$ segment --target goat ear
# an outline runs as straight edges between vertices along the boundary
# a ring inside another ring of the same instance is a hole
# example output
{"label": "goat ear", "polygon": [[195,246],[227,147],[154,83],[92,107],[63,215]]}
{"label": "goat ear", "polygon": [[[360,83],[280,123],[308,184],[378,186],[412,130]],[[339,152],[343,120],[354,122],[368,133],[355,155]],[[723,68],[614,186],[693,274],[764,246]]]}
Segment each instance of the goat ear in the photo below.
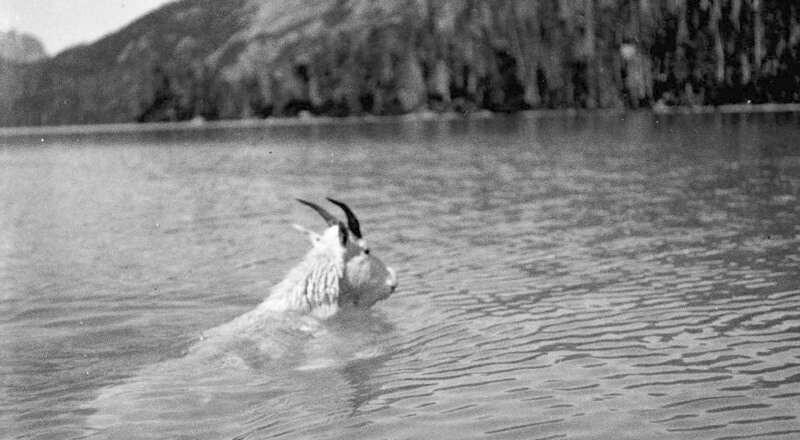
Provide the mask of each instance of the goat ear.
{"label": "goat ear", "polygon": [[292,224],[292,227],[301,232],[307,235],[312,245],[316,245],[320,240],[321,238],[319,234],[304,227],[300,225],[296,224]]}

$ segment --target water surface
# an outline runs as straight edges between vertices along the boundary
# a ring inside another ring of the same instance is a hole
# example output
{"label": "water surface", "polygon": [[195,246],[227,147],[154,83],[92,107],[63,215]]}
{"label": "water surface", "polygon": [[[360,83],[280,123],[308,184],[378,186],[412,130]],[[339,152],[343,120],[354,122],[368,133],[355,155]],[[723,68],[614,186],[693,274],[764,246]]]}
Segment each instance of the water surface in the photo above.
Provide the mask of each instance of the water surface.
{"label": "water surface", "polygon": [[[800,120],[795,114],[660,116],[631,114],[445,121],[400,121],[87,134],[49,132],[0,137],[0,437],[5,438],[493,438],[786,438],[800,438],[800,200]],[[345,200],[359,215],[373,252],[399,271],[400,290],[373,310],[299,328],[295,317],[277,317],[261,332],[199,356],[200,334],[254,308],[306,249],[308,241],[289,226],[294,222],[321,230],[323,222],[294,197],[323,202],[325,195]],[[226,349],[251,352],[244,365],[225,364]],[[258,351],[249,342],[264,337]]]}

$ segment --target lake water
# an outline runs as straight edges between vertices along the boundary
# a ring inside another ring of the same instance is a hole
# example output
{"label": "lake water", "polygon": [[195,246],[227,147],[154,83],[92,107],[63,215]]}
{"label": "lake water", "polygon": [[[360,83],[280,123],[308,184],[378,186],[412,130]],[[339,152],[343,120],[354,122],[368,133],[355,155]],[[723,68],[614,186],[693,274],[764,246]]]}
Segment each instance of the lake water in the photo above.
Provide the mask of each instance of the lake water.
{"label": "lake water", "polygon": [[[0,136],[0,438],[51,439],[88,438],[349,438],[702,439],[800,438],[800,116],[788,114],[659,116],[636,114],[523,117],[470,120],[354,122],[83,134],[50,132]],[[397,269],[400,285],[394,295],[368,312],[347,314],[323,323],[287,316],[266,324],[263,344],[237,348],[253,351],[245,366],[219,362],[228,348],[215,346],[216,356],[198,356],[202,333],[254,308],[308,248],[307,239],[289,226],[295,222],[321,231],[323,220],[293,198],[324,202],[324,196],[342,199],[357,212],[374,254]]]}

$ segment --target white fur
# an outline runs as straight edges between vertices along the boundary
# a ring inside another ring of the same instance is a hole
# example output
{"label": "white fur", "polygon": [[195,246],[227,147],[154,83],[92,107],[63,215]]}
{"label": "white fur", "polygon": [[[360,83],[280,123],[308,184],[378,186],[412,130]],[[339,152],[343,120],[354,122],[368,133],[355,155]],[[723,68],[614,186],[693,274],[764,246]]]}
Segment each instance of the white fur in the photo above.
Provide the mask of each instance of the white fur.
{"label": "white fur", "polygon": [[[367,308],[390,295],[397,284],[395,271],[387,267],[377,258],[369,254],[364,240],[357,240],[340,225],[329,226],[321,235],[298,225],[292,225],[307,235],[312,244],[312,248],[298,265],[291,269],[283,281],[273,287],[269,296],[257,309],[261,311],[294,311],[311,314],[319,318],[326,318],[335,314],[339,308],[352,306],[362,308]],[[346,244],[342,246],[341,239],[343,234],[347,236]]]}

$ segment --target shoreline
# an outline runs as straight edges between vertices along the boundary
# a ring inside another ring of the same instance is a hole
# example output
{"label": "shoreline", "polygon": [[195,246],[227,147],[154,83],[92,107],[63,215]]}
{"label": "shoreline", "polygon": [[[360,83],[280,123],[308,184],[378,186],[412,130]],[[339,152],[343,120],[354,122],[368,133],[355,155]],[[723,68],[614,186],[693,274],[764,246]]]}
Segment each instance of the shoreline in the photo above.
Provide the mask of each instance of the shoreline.
{"label": "shoreline", "polygon": [[310,116],[240,119],[205,121],[194,120],[175,122],[142,123],[130,122],[120,123],[42,126],[0,127],[0,138],[5,137],[40,135],[89,134],[171,131],[271,127],[306,126],[333,124],[376,123],[415,122],[463,120],[482,120],[516,115],[525,118],[560,117],[572,117],[580,115],[595,114],[617,115],[632,112],[649,112],[656,115],[726,114],[767,113],[783,113],[800,112],[800,103],[780,104],[733,104],[717,106],[680,106],[633,110],[625,108],[615,109],[532,109],[508,114],[491,112],[487,110],[464,114],[455,112],[439,113],[428,111],[415,112],[403,115],[381,116],[370,115],[337,117],[327,116]]}

